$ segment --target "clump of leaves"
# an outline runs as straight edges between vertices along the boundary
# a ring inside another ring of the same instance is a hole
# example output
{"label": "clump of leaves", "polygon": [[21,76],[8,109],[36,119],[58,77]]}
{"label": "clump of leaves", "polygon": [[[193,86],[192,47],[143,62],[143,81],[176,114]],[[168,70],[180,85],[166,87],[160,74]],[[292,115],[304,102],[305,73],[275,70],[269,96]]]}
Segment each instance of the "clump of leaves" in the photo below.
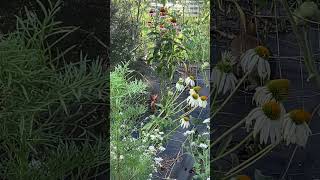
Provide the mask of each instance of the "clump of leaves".
{"label": "clump of leaves", "polygon": [[152,172],[152,161],[151,157],[145,155],[144,153],[147,147],[147,142],[143,142],[141,138],[133,138],[132,135],[137,129],[136,124],[138,124],[140,118],[146,111],[145,97],[147,86],[142,80],[133,79],[132,72],[128,67],[128,62],[127,64],[119,65],[110,73],[111,86],[110,90],[111,96],[111,148],[111,179],[126,179],[130,178],[139,179],[147,179],[149,174]]}
{"label": "clump of leaves", "polygon": [[[95,60],[88,60],[82,56],[80,62],[72,64],[62,64],[60,69],[52,65],[53,60],[64,56],[61,54],[56,57],[50,55],[50,49],[53,44],[45,44],[45,39],[52,34],[61,33],[63,38],[68,32],[58,29],[49,12],[53,15],[59,10],[60,0],[54,5],[50,5],[51,9],[46,11],[43,4],[39,3],[45,13],[43,22],[33,13],[26,10],[29,16],[25,19],[18,18],[18,27],[16,32],[4,36],[0,43],[0,127],[1,131],[0,136],[0,176],[5,179],[42,179],[46,176],[54,179],[72,177],[78,177],[76,173],[89,172],[87,176],[95,176],[102,172],[101,167],[107,164],[104,158],[107,154],[104,148],[100,148],[104,142],[105,130],[100,129],[107,118],[102,115],[106,106],[108,72],[102,71],[102,62],[99,58]],[[51,162],[64,158],[65,163],[60,163],[58,170]],[[65,150],[73,153],[66,154],[60,153]],[[75,162],[81,163],[81,168],[76,166]]]}

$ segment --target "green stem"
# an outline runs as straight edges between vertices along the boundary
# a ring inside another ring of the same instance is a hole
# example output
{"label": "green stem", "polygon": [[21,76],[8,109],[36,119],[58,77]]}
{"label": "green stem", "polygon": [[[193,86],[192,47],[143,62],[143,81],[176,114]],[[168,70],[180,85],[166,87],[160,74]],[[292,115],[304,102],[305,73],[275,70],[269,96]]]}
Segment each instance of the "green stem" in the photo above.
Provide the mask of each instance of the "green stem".
{"label": "green stem", "polygon": [[[313,60],[312,56],[307,40],[306,34],[304,31],[303,33],[299,32],[299,30],[297,24],[296,24],[287,1],[288,0],[281,0],[281,2],[283,5],[283,6],[287,13],[288,17],[293,29],[293,31],[295,34],[297,38],[298,43],[300,47],[303,51],[304,55],[304,59],[306,67],[309,73],[311,78],[314,79],[319,88],[320,88],[320,77],[319,73],[316,69],[315,67],[316,67],[314,59]],[[304,36],[301,36],[301,34],[304,34]]]}
{"label": "green stem", "polygon": [[246,120],[245,118],[244,118],[235,125],[220,136],[218,136],[220,137],[216,139],[210,146],[211,147],[215,145],[220,141],[226,136],[234,130],[243,124]]}
{"label": "green stem", "polygon": [[212,114],[211,118],[212,120],[214,116],[215,118],[215,116],[226,104],[237,91],[240,86],[248,76],[251,72],[249,70],[242,78],[239,82],[235,88],[219,107],[218,109],[214,111],[213,116]]}
{"label": "green stem", "polygon": [[244,169],[255,163],[257,161],[263,157],[273,149],[273,148],[277,146],[274,144],[270,144],[258,153],[253,156],[247,160],[237,166],[229,171],[228,173],[227,171],[226,177],[221,180],[224,180],[229,179],[231,177],[240,172]]}
{"label": "green stem", "polygon": [[247,135],[247,137],[242,140],[242,141],[235,146],[233,148],[217,157],[210,161],[212,162],[216,161],[222,158],[231,153],[237,149],[249,139],[253,134],[253,132],[251,132],[251,133]]}

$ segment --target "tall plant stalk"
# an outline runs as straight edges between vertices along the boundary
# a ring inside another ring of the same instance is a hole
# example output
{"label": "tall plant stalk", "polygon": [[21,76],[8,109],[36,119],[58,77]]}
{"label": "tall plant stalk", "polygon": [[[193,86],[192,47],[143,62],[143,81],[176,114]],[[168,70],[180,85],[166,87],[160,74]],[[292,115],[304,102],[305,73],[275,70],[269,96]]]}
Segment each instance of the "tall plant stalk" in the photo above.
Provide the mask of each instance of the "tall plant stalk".
{"label": "tall plant stalk", "polygon": [[299,29],[299,28],[295,22],[295,21],[289,7],[287,0],[281,0],[281,2],[288,16],[290,22],[293,29],[294,34],[296,35],[299,46],[302,50],[304,55],[304,61],[307,69],[309,73],[309,79],[313,79],[316,83],[318,87],[319,89],[320,87],[320,75],[318,71],[316,69],[316,65],[314,59],[313,59],[311,50],[308,41],[306,29],[305,27],[301,29]]}

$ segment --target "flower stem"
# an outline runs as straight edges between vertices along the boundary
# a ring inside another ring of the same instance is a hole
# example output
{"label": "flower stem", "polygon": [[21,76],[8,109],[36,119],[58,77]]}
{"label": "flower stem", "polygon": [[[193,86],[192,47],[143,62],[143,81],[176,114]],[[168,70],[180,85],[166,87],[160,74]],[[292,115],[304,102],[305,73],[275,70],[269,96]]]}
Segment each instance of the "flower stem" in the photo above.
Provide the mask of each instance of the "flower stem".
{"label": "flower stem", "polygon": [[250,73],[250,71],[248,71],[242,78],[239,82],[235,88],[230,94],[219,107],[220,108],[216,108],[218,109],[214,111],[212,116],[211,117],[212,120],[216,115],[226,104],[237,91],[240,86],[248,76]]}
{"label": "flower stem", "polygon": [[[287,0],[281,0],[281,2],[283,6],[286,11],[290,22],[294,32],[297,38],[298,43],[304,54],[304,58],[305,64],[310,76],[310,78],[314,79],[319,89],[320,87],[320,77],[319,73],[316,69],[316,65],[314,59],[312,58],[312,54],[309,46],[307,40],[306,32],[305,31],[305,27],[304,30],[303,28],[304,32],[300,32],[291,12]],[[302,33],[305,36],[301,36]]]}
{"label": "flower stem", "polygon": [[263,157],[268,153],[275,147],[276,147],[276,144],[270,144],[258,153],[253,156],[247,160],[237,166],[226,173],[226,177],[225,177],[221,180],[225,180],[228,179],[236,174],[240,172],[244,169],[255,163],[257,161]]}

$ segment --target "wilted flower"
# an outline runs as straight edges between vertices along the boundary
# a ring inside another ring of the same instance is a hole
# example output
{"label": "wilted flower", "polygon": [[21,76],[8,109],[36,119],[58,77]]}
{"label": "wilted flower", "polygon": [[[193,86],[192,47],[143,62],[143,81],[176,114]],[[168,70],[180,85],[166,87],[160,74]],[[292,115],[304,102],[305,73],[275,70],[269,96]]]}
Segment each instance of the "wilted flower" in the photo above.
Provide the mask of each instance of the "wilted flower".
{"label": "wilted flower", "polygon": [[181,91],[180,92],[184,90],[185,86],[184,85],[184,80],[181,78],[178,79],[180,80],[176,83],[176,87],[177,91]]}
{"label": "wilted flower", "polygon": [[283,117],[285,114],[285,110],[282,104],[280,104],[275,101],[271,101],[266,103],[261,107],[258,107],[254,109],[245,117],[246,121],[247,132],[248,131],[254,119],[255,121],[256,119],[253,132],[253,136],[255,137],[259,132],[260,136],[260,143],[267,143],[269,136],[272,144],[280,142],[281,138],[281,128]]}
{"label": "wilted flower", "polygon": [[186,78],[185,81],[186,85],[189,85],[193,87],[194,85],[195,87],[195,80],[194,76],[190,76]]}
{"label": "wilted flower", "polygon": [[284,127],[284,138],[286,141],[288,146],[291,143],[299,145],[304,147],[307,143],[308,137],[311,133],[311,131],[307,123],[311,120],[311,113],[307,112],[302,109],[291,110],[288,114],[285,115],[283,129]]}
{"label": "wilted flower", "polygon": [[268,60],[270,53],[268,49],[266,47],[262,46],[259,46],[253,49],[250,49],[244,53],[244,54],[241,58],[240,64],[244,72],[250,72],[254,70],[254,68],[257,68],[258,74],[260,78],[265,79],[270,79],[270,66]]}
{"label": "wilted flower", "polygon": [[181,125],[181,127],[186,128],[188,128],[190,125],[190,121],[189,123],[190,119],[189,117],[184,117],[180,119]]}
{"label": "wilted flower", "polygon": [[199,96],[201,97],[197,99],[199,99],[199,107],[204,108],[206,108],[207,104],[207,101],[208,97],[206,96]]}
{"label": "wilted flower", "polygon": [[199,105],[199,95],[196,93],[192,93],[194,94],[190,94],[187,99],[187,103],[192,107],[198,107]]}
{"label": "wilted flower", "polygon": [[281,101],[287,98],[289,90],[289,86],[290,82],[288,79],[275,79],[277,80],[272,80],[269,82],[268,82],[266,86],[256,88],[256,91],[253,97],[253,100],[257,103],[255,104],[260,105],[272,100]]}
{"label": "wilted flower", "polygon": [[215,87],[218,93],[222,93],[224,94],[229,91],[234,89],[236,85],[237,81],[237,79],[233,73],[232,70],[235,63],[235,59],[230,52],[224,52],[222,55],[221,61],[219,61],[217,65],[213,68],[212,75],[213,86]]}

